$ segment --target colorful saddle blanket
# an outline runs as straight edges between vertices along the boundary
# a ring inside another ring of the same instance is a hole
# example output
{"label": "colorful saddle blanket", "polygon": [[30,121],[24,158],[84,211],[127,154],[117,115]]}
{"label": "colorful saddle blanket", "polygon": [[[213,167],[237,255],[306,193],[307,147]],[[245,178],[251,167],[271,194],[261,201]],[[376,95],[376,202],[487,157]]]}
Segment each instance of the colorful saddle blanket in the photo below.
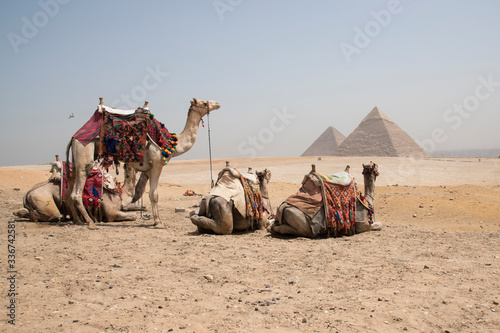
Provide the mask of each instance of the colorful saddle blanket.
{"label": "colorful saddle blanket", "polygon": [[83,144],[86,145],[99,135],[100,137],[100,155],[103,159],[101,166],[107,169],[116,161],[129,162],[143,162],[148,137],[162,149],[162,153],[165,161],[175,149],[177,142],[177,136],[173,133],[169,133],[165,125],[154,118],[154,115],[149,112],[149,109],[139,108],[134,111],[128,110],[129,111],[118,110],[104,106],[99,106],[92,117],[72,136]]}
{"label": "colorful saddle blanket", "polygon": [[354,181],[351,181],[348,185],[336,184],[322,178],[322,186],[326,212],[327,228],[329,236],[347,236],[355,234],[356,210],[356,190]]}
{"label": "colorful saddle blanket", "polygon": [[234,168],[224,168],[219,174],[216,184],[209,194],[211,196],[218,196],[222,197],[229,202],[232,200],[235,207],[242,216],[251,218],[254,221],[261,221],[264,211],[264,206],[258,180],[253,174],[242,174]]}
{"label": "colorful saddle blanket", "polygon": [[[102,200],[102,194],[104,189],[121,196],[123,190],[120,182],[117,182],[113,179],[110,180],[111,174],[103,173],[101,169],[97,168],[93,168],[89,176],[87,177],[82,195],[82,199],[85,207],[100,207]],[[61,197],[63,202],[67,191],[68,183],[68,175],[65,166],[67,162],[63,161],[61,184]],[[72,168],[71,170],[71,162],[69,165],[69,176],[71,176]]]}
{"label": "colorful saddle blanket", "polygon": [[325,225],[329,236],[353,235],[354,231],[354,227],[356,219],[356,190],[354,181],[351,175],[346,172],[342,172],[329,176],[314,173],[310,173],[304,177],[301,187],[298,192],[286,199],[285,202],[298,208],[312,219],[317,214],[320,209],[325,209]]}

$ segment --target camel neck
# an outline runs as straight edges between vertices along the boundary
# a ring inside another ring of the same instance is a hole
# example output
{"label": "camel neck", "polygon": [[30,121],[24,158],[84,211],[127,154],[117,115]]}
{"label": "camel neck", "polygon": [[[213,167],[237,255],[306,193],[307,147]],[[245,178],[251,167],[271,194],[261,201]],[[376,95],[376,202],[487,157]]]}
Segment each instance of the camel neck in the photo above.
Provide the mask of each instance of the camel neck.
{"label": "camel neck", "polygon": [[375,184],[375,183],[372,175],[364,175],[364,181],[365,187],[364,185],[365,192],[365,196],[367,200],[370,204],[374,205]]}
{"label": "camel neck", "polygon": [[191,109],[190,108],[184,130],[178,136],[178,143],[174,152],[173,156],[178,156],[183,154],[191,149],[195,142],[197,137],[197,133],[199,128],[199,124],[202,118],[202,116],[197,112]]}
{"label": "camel neck", "polygon": [[[127,165],[124,169],[125,176],[122,188],[123,190],[122,197],[132,199],[134,195],[136,180],[136,174],[135,170],[128,166]],[[126,170],[126,168],[128,168],[131,170]]]}
{"label": "camel neck", "polygon": [[265,207],[270,211],[268,212],[272,212],[272,210],[271,203],[269,197],[268,185],[268,181],[266,180],[261,180],[260,183],[260,188],[264,204],[268,207]]}

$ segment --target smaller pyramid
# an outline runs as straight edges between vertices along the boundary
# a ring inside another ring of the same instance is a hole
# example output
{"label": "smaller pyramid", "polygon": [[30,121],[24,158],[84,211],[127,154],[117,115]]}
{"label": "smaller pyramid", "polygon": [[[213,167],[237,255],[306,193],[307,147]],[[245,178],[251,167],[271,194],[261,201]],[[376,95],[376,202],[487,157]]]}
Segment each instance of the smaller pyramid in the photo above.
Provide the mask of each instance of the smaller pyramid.
{"label": "smaller pyramid", "polygon": [[377,107],[374,107],[370,113],[364,118],[358,126],[342,143],[336,151],[335,156],[376,156],[399,157],[403,156],[422,157],[427,157],[430,155],[420,146],[388,116]]}
{"label": "smaller pyramid", "polygon": [[301,156],[333,156],[339,145],[344,141],[345,137],[344,135],[332,126],[330,126],[321,134]]}

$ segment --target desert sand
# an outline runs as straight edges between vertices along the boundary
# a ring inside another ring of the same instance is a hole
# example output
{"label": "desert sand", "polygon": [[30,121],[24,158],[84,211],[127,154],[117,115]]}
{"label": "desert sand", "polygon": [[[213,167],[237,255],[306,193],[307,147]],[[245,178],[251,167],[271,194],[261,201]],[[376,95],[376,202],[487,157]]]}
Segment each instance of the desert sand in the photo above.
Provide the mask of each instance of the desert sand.
{"label": "desert sand", "polygon": [[[376,183],[375,220],[383,223],[383,231],[358,234],[351,237],[319,239],[271,236],[266,230],[223,236],[200,234],[187,216],[200,201],[200,196],[183,196],[188,189],[204,196],[210,189],[209,160],[189,160],[173,161],[164,168],[159,189],[160,213],[168,228],[164,230],[153,229],[146,213],[133,222],[101,223],[99,230],[91,231],[84,226],[61,223],[32,223],[14,216],[12,212],[22,208],[22,196],[34,185],[49,178],[49,165],[0,167],[0,194],[1,230],[0,265],[3,273],[0,282],[2,316],[0,322],[0,332],[413,332],[500,332],[500,247],[500,159],[427,159],[364,157],[286,158],[230,159],[231,165],[244,172],[250,165],[254,170],[271,169],[270,196],[274,210],[288,196],[298,190],[303,177],[315,163],[318,173],[333,174],[350,165],[352,174],[362,187],[362,164],[372,160],[378,164],[380,173]],[[8,323],[9,301],[15,299],[15,326]],[[213,179],[225,164],[223,159],[213,161]],[[14,245],[15,267],[9,267],[8,247]],[[7,231],[15,228],[16,240],[9,243]],[[8,293],[13,286],[17,295],[11,298]],[[186,212],[175,212],[175,207],[184,207]],[[149,198],[145,195],[143,203],[149,207]]]}

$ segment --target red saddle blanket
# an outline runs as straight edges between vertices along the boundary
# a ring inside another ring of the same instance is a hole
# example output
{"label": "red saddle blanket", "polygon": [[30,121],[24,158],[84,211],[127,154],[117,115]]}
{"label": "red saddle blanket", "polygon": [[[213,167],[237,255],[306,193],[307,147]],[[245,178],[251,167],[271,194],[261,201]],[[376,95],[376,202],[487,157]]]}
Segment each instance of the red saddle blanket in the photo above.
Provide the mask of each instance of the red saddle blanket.
{"label": "red saddle blanket", "polygon": [[[82,195],[83,202],[85,207],[99,207],[102,201],[103,181],[103,174],[100,169],[94,168],[91,172],[89,176],[87,177]],[[71,176],[72,169],[71,168],[71,162],[69,165],[69,175],[67,174],[65,166],[67,162],[63,161],[62,173],[61,182],[61,197],[63,202],[67,191],[68,183],[68,176]]]}
{"label": "red saddle blanket", "polygon": [[354,230],[356,218],[356,189],[354,181],[352,181],[346,185],[335,183],[327,180],[327,177],[311,172],[304,180],[302,186],[299,191],[286,199],[285,202],[298,208],[312,219],[320,209],[325,209],[325,225],[329,236],[335,236],[350,235],[354,234]]}
{"label": "red saddle blanket", "polygon": [[93,115],[72,137],[86,145],[99,135],[100,139],[100,155],[103,159],[101,166],[107,169],[114,161],[131,162],[143,162],[148,136],[152,140],[163,150],[162,153],[166,160],[174,150],[177,144],[177,137],[175,133],[169,133],[164,124],[155,119],[148,109],[138,108],[134,112],[127,114],[121,114],[109,112],[104,109],[95,111]]}

